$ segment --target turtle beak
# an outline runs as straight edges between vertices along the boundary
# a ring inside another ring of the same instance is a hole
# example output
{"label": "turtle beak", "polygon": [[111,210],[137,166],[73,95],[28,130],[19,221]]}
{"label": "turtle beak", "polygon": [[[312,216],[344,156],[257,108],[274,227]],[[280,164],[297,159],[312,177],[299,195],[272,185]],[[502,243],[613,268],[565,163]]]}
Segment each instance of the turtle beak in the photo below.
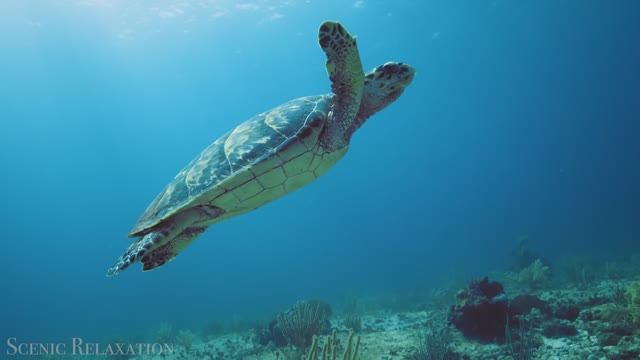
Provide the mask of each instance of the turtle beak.
{"label": "turtle beak", "polygon": [[402,79],[404,86],[408,86],[412,81],[416,73],[416,69],[411,66],[406,64],[399,63],[401,64],[400,69],[400,74],[402,77]]}

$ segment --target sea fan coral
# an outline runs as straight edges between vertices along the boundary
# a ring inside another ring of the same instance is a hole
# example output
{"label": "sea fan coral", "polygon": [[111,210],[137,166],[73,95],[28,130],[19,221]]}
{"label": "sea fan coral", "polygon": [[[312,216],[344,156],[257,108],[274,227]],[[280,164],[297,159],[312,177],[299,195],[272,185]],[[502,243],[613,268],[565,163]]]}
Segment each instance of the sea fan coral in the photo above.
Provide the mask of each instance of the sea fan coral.
{"label": "sea fan coral", "polygon": [[310,345],[314,335],[320,334],[326,327],[327,322],[331,312],[329,305],[321,301],[300,301],[286,312],[282,313],[277,316],[277,322],[285,338],[293,345],[300,349],[304,349]]}
{"label": "sea fan coral", "polygon": [[532,288],[539,288],[545,285],[549,279],[549,267],[543,264],[543,263],[540,259],[536,259],[536,260],[518,274],[518,281],[521,285],[526,286]]}

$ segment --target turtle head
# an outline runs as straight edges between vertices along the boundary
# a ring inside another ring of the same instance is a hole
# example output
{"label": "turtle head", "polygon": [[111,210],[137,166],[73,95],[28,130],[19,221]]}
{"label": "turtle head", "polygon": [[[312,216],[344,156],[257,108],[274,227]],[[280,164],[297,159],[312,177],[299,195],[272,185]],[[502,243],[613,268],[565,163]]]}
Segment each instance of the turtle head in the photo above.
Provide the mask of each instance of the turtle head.
{"label": "turtle head", "polygon": [[372,71],[366,74],[361,104],[358,114],[358,127],[368,118],[377,112],[381,110],[396,100],[410,84],[414,77],[416,70],[409,65],[399,62],[388,62],[383,65],[377,67]]}

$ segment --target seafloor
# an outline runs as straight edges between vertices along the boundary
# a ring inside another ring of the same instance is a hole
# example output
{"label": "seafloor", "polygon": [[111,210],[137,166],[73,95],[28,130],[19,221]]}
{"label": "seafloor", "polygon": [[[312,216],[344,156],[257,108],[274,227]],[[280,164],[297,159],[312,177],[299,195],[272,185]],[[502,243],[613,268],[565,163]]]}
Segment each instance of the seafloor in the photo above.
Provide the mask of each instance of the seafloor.
{"label": "seafloor", "polygon": [[467,278],[448,281],[441,287],[402,295],[346,297],[341,304],[331,304],[318,300],[301,301],[269,319],[251,324],[239,321],[215,324],[199,330],[174,330],[167,324],[155,329],[145,341],[174,344],[172,354],[134,356],[122,355],[116,358],[161,359],[251,359],[286,360],[292,359],[397,360],[492,359],[640,359],[640,256],[633,256],[625,260],[599,262],[585,258],[566,259],[554,264],[533,256],[524,249],[520,249],[518,261],[507,270],[493,273],[471,280]]}

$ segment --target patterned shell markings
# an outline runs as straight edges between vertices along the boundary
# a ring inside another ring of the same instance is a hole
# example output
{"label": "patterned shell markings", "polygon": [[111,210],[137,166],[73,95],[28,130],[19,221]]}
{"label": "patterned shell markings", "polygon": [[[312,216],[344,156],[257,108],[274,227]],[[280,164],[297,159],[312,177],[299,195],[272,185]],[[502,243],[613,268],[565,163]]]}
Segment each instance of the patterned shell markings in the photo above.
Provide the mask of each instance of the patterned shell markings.
{"label": "patterned shell markings", "polygon": [[128,236],[138,236],[143,234],[149,229],[181,210],[200,204],[201,195],[215,191],[217,186],[240,171],[272,155],[275,149],[297,133],[311,118],[310,114],[319,111],[325,117],[330,105],[331,97],[322,95],[305,97],[293,100],[271,110],[257,115],[240,124],[234,129],[216,140],[206,148],[182,170],[176,176],[148,207]]}

